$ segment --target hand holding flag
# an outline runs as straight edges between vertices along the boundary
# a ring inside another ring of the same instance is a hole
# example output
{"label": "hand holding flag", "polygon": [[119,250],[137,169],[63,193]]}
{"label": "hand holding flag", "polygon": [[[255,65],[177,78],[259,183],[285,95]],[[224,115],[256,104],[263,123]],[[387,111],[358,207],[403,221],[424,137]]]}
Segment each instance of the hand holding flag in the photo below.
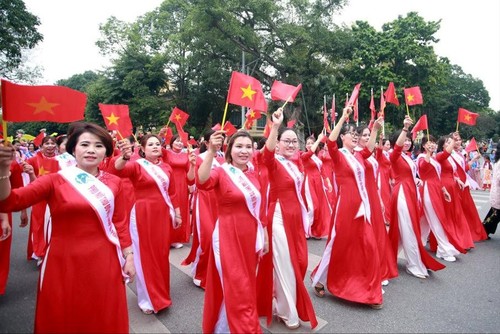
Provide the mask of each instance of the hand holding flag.
{"label": "hand holding flag", "polygon": [[104,120],[106,127],[110,131],[117,131],[118,135],[121,137],[120,140],[127,137],[131,135],[133,127],[129,114],[129,110],[128,105],[116,105],[99,103],[98,106],[100,110]]}
{"label": "hand holding flag", "polygon": [[417,122],[413,128],[411,132],[412,132],[412,138],[414,141],[416,137],[418,132],[424,130],[428,130],[428,126],[427,115],[422,115]]}

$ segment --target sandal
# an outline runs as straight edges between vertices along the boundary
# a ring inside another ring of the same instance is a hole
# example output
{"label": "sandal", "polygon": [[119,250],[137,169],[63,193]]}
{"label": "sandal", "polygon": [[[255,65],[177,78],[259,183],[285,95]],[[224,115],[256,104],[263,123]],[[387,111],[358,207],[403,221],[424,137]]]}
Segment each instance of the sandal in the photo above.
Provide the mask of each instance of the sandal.
{"label": "sandal", "polygon": [[321,298],[323,298],[325,295],[325,289],[323,285],[321,285],[317,284],[316,286],[315,284],[314,291],[315,295]]}
{"label": "sandal", "polygon": [[282,322],[284,324],[287,329],[292,330],[298,329],[300,327],[300,323],[293,325],[289,325],[285,319],[280,316],[278,316],[278,322]]}
{"label": "sandal", "polygon": [[149,315],[153,314],[154,311],[150,309],[141,309],[144,314]]}

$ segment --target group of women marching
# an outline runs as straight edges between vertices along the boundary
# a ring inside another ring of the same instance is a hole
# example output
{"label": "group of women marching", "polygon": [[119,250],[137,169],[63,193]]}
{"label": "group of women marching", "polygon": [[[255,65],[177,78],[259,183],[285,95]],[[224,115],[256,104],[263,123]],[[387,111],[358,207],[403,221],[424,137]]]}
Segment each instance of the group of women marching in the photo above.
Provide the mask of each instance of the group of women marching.
{"label": "group of women marching", "polygon": [[[307,239],[312,237],[326,242],[321,259],[309,277],[314,295],[321,298],[328,292],[339,298],[379,309],[383,307],[383,286],[398,275],[398,254],[405,257],[407,274],[423,279],[446,266],[439,259],[450,262],[474,247],[474,243],[487,238],[468,189],[459,133],[436,140],[429,136],[422,141],[422,152],[414,161],[409,156],[413,143],[408,133],[413,121],[406,115],[402,128],[389,141],[379,135],[383,120],[378,118],[371,126],[356,127],[348,121],[353,109],[347,106],[330,134],[307,138],[305,151],[300,151],[297,133],[292,129],[283,127],[283,110],[272,113],[272,126],[264,146],[257,150],[249,133],[242,130],[227,138],[223,131],[209,131],[199,149],[186,148],[176,135],[167,144],[159,135],[147,134],[136,144],[134,138],[112,138],[107,131],[94,124],[83,122],[73,124],[58,149],[54,137],[45,137],[41,150],[28,160],[18,161],[11,145],[0,146],[0,213],[32,208],[28,256],[41,261],[35,321],[35,332],[128,332],[125,283],[135,280],[139,308],[146,314],[156,313],[171,306],[169,251],[191,241],[191,251],[182,264],[191,266],[193,283],[205,291],[202,326],[203,332],[262,333],[259,318],[264,316],[269,324],[275,319],[291,330],[307,323],[314,329],[318,324],[308,288],[304,283],[308,265]],[[2,233],[8,229],[1,215]],[[19,181],[24,172],[27,183]]]}

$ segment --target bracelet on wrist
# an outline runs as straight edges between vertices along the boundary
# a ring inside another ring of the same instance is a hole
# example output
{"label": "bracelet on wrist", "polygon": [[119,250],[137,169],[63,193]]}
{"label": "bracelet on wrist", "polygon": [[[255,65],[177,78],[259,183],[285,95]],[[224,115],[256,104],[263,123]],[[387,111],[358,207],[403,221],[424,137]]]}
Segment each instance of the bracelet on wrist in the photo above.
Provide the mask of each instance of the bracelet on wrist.
{"label": "bracelet on wrist", "polygon": [[8,175],[0,176],[0,180],[8,179],[11,175],[11,172],[9,172]]}
{"label": "bracelet on wrist", "polygon": [[122,159],[126,161],[130,160],[130,157],[126,158],[123,156],[122,155]]}
{"label": "bracelet on wrist", "polygon": [[127,259],[128,255],[134,254],[132,250],[130,250],[123,253],[123,258],[126,259]]}
{"label": "bracelet on wrist", "polygon": [[401,130],[407,132],[408,130],[408,128],[404,128]]}

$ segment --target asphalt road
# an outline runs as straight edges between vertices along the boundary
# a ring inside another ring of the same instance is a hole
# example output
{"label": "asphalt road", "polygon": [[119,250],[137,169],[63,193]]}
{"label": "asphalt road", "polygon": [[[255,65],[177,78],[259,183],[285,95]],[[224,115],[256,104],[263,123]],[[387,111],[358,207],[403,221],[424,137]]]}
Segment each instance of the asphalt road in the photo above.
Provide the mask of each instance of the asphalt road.
{"label": "asphalt road", "polygon": [[[325,333],[495,333],[500,332],[500,236],[498,232],[488,241],[477,243],[475,248],[467,254],[459,256],[455,263],[445,263],[448,267],[438,272],[431,272],[430,277],[424,280],[409,276],[404,269],[404,259],[399,259],[399,277],[391,281],[385,289],[383,310],[374,310],[368,307],[340,300],[328,294],[323,300],[314,296],[307,278],[306,283],[309,288],[317,316],[320,323],[314,332]],[[143,315],[137,306],[134,284],[130,284],[127,290],[129,303],[131,333],[194,333],[201,332],[201,322],[204,292],[193,285],[189,275],[189,268],[180,266],[181,261],[189,251],[189,245],[181,249],[172,249],[170,261],[171,265],[171,289],[173,304],[170,308],[155,315]],[[35,261],[26,261],[26,252],[27,230],[18,228],[19,218],[15,215],[10,274],[6,294],[0,297],[0,333],[28,333],[33,331],[33,326],[38,270]],[[310,239],[308,243],[309,249],[309,272],[317,263],[327,240]],[[484,217],[489,209],[488,193],[474,190],[473,195],[481,217]],[[291,332],[282,325],[275,322],[269,328],[263,327],[264,332],[272,333]],[[309,323],[292,332],[311,332]]]}

